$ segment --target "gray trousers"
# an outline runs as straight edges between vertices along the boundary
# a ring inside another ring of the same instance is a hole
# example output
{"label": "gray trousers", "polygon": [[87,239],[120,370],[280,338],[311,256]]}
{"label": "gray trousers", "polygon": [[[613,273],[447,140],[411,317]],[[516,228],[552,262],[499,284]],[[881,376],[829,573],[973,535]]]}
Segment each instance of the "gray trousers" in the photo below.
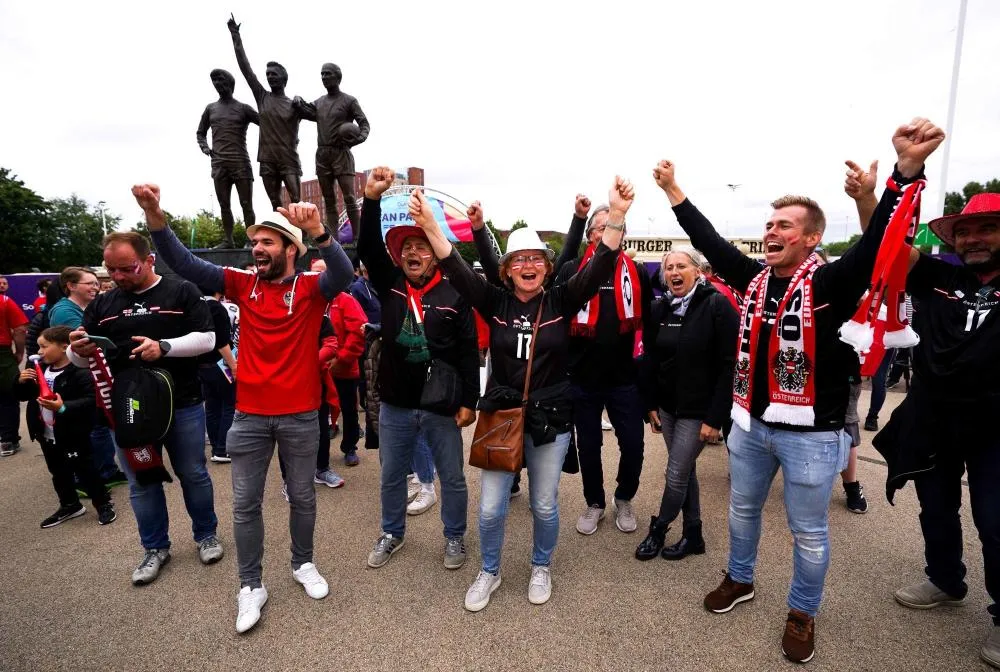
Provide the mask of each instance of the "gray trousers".
{"label": "gray trousers", "polygon": [[666,482],[661,501],[658,520],[668,524],[674,521],[679,513],[683,512],[683,525],[685,529],[700,523],[700,499],[699,488],[696,472],[696,460],[705,445],[700,439],[701,419],[678,419],[660,408],[658,412],[662,427],[662,433],[668,452],[668,460],[666,472]]}
{"label": "gray trousers", "polygon": [[267,472],[277,442],[278,452],[286,467],[286,483],[290,504],[289,525],[291,540],[291,564],[293,570],[312,560],[316,507],[314,479],[319,437],[318,415],[316,410],[303,413],[271,416],[249,414],[237,411],[227,437],[227,448],[232,461],[234,539],[236,546],[239,578],[242,586],[260,587],[261,583],[264,542],[264,528],[261,511]]}

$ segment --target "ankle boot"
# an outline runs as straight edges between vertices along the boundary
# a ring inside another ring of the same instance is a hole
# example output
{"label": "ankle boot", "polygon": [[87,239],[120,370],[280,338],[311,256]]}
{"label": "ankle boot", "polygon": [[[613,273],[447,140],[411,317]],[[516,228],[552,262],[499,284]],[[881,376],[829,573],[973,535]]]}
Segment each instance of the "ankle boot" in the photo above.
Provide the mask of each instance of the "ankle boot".
{"label": "ankle boot", "polygon": [[705,554],[705,544],[702,536],[701,523],[685,528],[681,540],[671,546],[663,548],[661,554],[664,559],[673,560],[678,560],[688,555],[699,554]]}
{"label": "ankle boot", "polygon": [[659,522],[658,517],[652,516],[650,522],[649,531],[647,537],[640,543],[635,552],[635,557],[640,560],[649,560],[657,556],[663,548],[665,536],[669,528],[665,523]]}

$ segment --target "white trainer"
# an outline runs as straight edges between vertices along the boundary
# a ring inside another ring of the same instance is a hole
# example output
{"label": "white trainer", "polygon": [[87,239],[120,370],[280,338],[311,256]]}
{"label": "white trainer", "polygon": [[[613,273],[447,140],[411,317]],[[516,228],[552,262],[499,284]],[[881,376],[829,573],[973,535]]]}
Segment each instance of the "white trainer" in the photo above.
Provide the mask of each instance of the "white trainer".
{"label": "white trainer", "polygon": [[478,612],[485,608],[488,604],[492,594],[501,584],[501,578],[499,574],[495,575],[485,571],[480,571],[476,579],[467,592],[464,605],[466,610],[473,612]]}
{"label": "white trainer", "polygon": [[409,503],[406,510],[408,515],[418,515],[430,509],[437,501],[435,490],[426,490],[422,489],[418,495],[413,501]]}
{"label": "white trainer", "polygon": [[314,599],[323,599],[328,595],[329,589],[327,581],[321,576],[313,563],[307,562],[300,566],[299,570],[293,570],[293,576],[295,580],[303,586],[307,595]]}
{"label": "white trainer", "polygon": [[551,598],[551,575],[549,566],[533,566],[528,590],[528,598],[530,603],[538,605],[546,603]]}
{"label": "white trainer", "polygon": [[269,598],[266,589],[263,585],[259,588],[253,589],[246,585],[239,591],[238,600],[238,614],[236,622],[236,629],[238,633],[245,633],[256,625],[261,615],[261,610]]}

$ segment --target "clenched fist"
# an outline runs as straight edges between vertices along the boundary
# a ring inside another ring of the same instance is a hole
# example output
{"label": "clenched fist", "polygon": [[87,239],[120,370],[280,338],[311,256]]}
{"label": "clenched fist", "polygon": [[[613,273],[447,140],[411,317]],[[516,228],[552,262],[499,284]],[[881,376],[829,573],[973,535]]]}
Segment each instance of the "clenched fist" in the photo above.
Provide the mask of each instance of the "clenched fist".
{"label": "clenched fist", "polygon": [[383,193],[391,187],[396,176],[390,167],[380,166],[373,169],[369,174],[365,187],[365,196],[370,199],[375,200],[380,199]]}
{"label": "clenched fist", "polygon": [[662,160],[657,163],[653,170],[653,176],[654,180],[659,187],[665,191],[669,189],[675,185],[674,164],[667,160]]}
{"label": "clenched fist", "polygon": [[159,210],[160,196],[160,190],[157,184],[139,184],[132,187],[131,191],[141,209],[145,212],[155,211]]}
{"label": "clenched fist", "polygon": [[477,231],[482,229],[485,225],[483,211],[479,201],[474,201],[467,210],[467,215],[471,223],[472,230]]}
{"label": "clenched fist", "polygon": [[893,136],[892,141],[897,154],[897,166],[901,174],[907,177],[913,177],[917,175],[931,153],[937,149],[945,139],[945,132],[927,119],[918,117],[913,119],[910,123],[897,128]]}
{"label": "clenched fist", "polygon": [[634,202],[635,192],[634,188],[630,181],[616,175],[615,181],[609,192],[610,211],[623,217]]}
{"label": "clenched fist", "polygon": [[591,202],[589,198],[582,194],[577,194],[575,201],[575,216],[584,219],[588,216],[591,206]]}

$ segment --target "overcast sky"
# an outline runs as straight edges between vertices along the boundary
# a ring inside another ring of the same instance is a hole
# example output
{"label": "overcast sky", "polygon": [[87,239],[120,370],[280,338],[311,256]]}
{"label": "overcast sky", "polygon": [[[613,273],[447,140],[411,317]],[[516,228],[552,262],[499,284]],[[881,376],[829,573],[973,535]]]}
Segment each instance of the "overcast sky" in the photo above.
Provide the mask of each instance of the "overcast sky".
{"label": "overcast sky", "polygon": [[[893,128],[919,114],[945,125],[960,0],[716,1],[618,2],[348,2],[324,3],[180,1],[154,4],[106,0],[92,3],[58,1],[45,3],[0,2],[0,58],[9,81],[0,108],[0,163],[45,197],[78,195],[93,203],[103,200],[130,225],[141,215],[128,190],[135,181],[159,182],[164,207],[177,215],[215,208],[209,161],[198,149],[194,135],[204,106],[216,99],[208,71],[221,66],[237,76],[236,98],[253,105],[252,96],[237,67],[225,21],[236,7],[248,56],[262,81],[267,60],[278,60],[289,70],[288,93],[312,100],[324,94],[319,75],[321,63],[334,61],[344,69],[343,90],[357,97],[372,125],[371,136],[354,151],[358,168],[421,166],[428,184],[467,202],[480,198],[487,216],[503,228],[522,218],[537,229],[566,229],[578,190],[602,202],[616,172],[634,180],[638,196],[628,221],[634,234],[679,235],[680,230],[650,173],[659,158],[675,160],[680,185],[724,234],[759,236],[772,199],[787,192],[813,196],[828,213],[828,242],[858,229],[852,203],[843,193],[843,159],[881,159],[883,179],[895,158],[890,141]],[[1000,1],[969,0],[948,187],[1000,176],[1000,84]],[[314,177],[315,124],[302,123],[299,149],[306,180]],[[941,150],[929,164],[924,221],[939,203]],[[253,187],[257,212],[270,208],[259,177]],[[256,158],[257,128],[249,131],[250,158]]]}

